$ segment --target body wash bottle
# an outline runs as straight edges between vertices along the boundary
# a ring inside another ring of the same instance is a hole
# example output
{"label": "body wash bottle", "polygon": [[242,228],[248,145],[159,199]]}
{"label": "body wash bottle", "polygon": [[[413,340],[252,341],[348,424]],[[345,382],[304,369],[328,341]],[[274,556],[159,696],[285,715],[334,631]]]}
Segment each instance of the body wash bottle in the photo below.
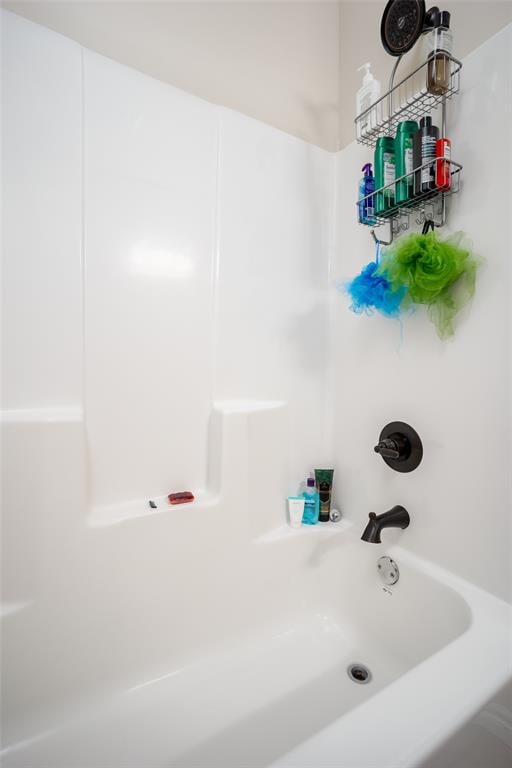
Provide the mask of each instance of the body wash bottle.
{"label": "body wash bottle", "polygon": [[315,486],[315,480],[312,476],[307,479],[307,484],[303,494],[304,498],[304,505],[303,524],[312,525],[318,523],[319,515],[319,504],[320,506],[319,495]]}

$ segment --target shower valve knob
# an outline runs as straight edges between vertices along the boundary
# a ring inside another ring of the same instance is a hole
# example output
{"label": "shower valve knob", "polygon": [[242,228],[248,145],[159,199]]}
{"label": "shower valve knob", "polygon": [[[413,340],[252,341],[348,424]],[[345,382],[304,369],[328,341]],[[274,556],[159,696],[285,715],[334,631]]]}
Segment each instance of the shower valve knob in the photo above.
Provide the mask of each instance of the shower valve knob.
{"label": "shower valve knob", "polygon": [[400,459],[400,450],[398,445],[396,441],[392,439],[385,439],[377,443],[379,444],[374,447],[374,451],[384,457],[389,458],[396,459]]}
{"label": "shower valve knob", "polygon": [[415,469],[420,463],[422,458],[423,450],[422,444],[418,434],[414,429],[404,422],[391,422],[384,427],[380,434],[378,443],[374,447],[374,451],[379,454],[387,465],[398,472],[409,472]]}

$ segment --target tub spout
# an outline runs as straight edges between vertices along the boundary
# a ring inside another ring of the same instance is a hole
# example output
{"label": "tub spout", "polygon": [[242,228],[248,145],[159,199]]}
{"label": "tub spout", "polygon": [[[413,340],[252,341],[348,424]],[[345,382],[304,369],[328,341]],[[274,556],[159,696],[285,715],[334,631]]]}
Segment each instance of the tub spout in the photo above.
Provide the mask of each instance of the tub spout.
{"label": "tub spout", "polygon": [[362,535],[362,540],[372,543],[381,543],[380,533],[383,528],[392,527],[404,529],[408,527],[410,522],[409,514],[405,508],[399,505],[396,505],[388,511],[378,516],[373,512],[369,514],[369,521]]}

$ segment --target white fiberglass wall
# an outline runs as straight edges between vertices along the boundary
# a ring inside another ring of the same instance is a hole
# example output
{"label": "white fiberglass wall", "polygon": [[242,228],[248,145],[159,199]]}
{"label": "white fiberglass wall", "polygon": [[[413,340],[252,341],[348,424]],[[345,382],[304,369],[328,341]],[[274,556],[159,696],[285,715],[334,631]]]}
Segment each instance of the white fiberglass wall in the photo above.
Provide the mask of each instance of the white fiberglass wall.
{"label": "white fiberglass wall", "polygon": [[[328,257],[333,171],[331,155],[281,132],[191,96],[88,51],[61,36],[7,12],[2,12],[3,128],[3,579],[3,681],[5,741],[10,744],[56,722],[59,711],[122,680],[140,681],[186,662],[201,645],[209,648],[228,634],[261,625],[270,611],[281,617],[284,607],[270,600],[260,575],[248,567],[246,542],[285,523],[285,498],[317,463],[331,461],[325,441]],[[187,488],[201,500],[192,507],[170,508],[163,500],[151,515],[147,500]],[[288,600],[287,611],[301,598]]]}
{"label": "white fiberglass wall", "polygon": [[323,437],[327,315],[326,306],[331,155],[252,120],[214,106],[90,52],[55,33],[4,12],[4,171],[5,215],[4,244],[4,409],[61,408],[85,405],[89,499],[93,508],[151,498],[182,487],[199,492],[206,484],[206,443],[212,401],[219,398],[286,400],[291,407],[290,491],[325,450]]}
{"label": "white fiberglass wall", "polygon": [[[333,317],[333,356],[336,380],[334,440],[339,498],[343,512],[363,530],[369,511],[381,512],[402,503],[410,512],[411,524],[406,533],[387,531],[386,542],[400,537],[403,544],[501,596],[512,600],[510,486],[511,383],[510,378],[511,332],[510,294],[512,277],[507,214],[511,200],[508,180],[511,168],[510,137],[511,121],[510,53],[512,30],[510,25],[465,58],[461,76],[461,93],[448,103],[448,136],[452,141],[452,156],[464,165],[462,191],[450,200],[447,225],[440,236],[462,229],[473,242],[475,254],[483,259],[473,303],[462,312],[454,339],[440,342],[422,307],[399,323],[382,317],[357,316],[349,311],[347,296],[338,296]],[[348,280],[376,257],[369,231],[355,223],[356,182],[373,152],[353,144],[337,154],[337,238],[331,281]],[[395,420],[409,422],[419,433],[424,443],[424,460],[412,474],[395,473],[372,451],[383,425]]]}

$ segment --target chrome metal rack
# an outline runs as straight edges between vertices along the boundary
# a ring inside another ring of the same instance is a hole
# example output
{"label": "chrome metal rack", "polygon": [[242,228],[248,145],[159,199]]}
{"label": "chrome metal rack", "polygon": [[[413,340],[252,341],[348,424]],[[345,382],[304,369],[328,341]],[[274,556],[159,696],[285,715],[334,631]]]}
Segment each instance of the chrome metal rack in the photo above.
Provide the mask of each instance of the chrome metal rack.
{"label": "chrome metal rack", "polygon": [[[430,203],[431,207],[440,194],[447,197],[459,191],[460,183],[460,173],[462,168],[460,164],[445,157],[440,157],[425,163],[409,173],[403,175],[391,183],[380,188],[358,201],[357,206],[365,205],[375,213],[368,218],[372,219],[370,226],[377,227],[387,223],[396,216],[409,215],[418,211],[424,210],[426,203]],[[383,198],[386,190],[392,192],[394,197],[397,184],[402,181],[412,182],[416,174],[436,164],[442,163],[449,168],[451,183],[449,189],[441,190],[437,188],[423,192],[405,201],[392,204],[381,211],[375,212],[375,204],[379,195]],[[441,222],[436,225],[441,226]]]}
{"label": "chrome metal rack", "polygon": [[[443,54],[450,60],[450,72],[447,89],[441,94],[430,93],[427,89],[427,77],[428,59],[395,85],[394,79],[401,57],[397,59],[390,78],[388,91],[364,111],[355,118],[356,141],[368,147],[374,147],[380,137],[394,135],[399,123],[405,120],[417,120],[440,108],[441,116],[441,137],[446,136],[446,104],[460,89],[460,73],[463,63],[448,54]],[[446,198],[460,190],[462,165],[444,157],[427,163],[367,196],[375,198],[378,193],[390,188],[395,188],[396,184],[435,162],[444,162],[450,166],[451,184],[450,189],[446,190],[437,188],[413,197],[406,201],[389,207],[375,215],[375,223],[363,225],[371,227],[374,239],[384,244],[390,244],[396,234],[408,229],[412,220],[420,225],[427,218],[433,221],[436,227],[443,226],[446,220]],[[385,224],[389,224],[389,238],[385,240],[377,238],[374,229]],[[358,201],[356,212],[363,201]]]}
{"label": "chrome metal rack", "polygon": [[429,64],[428,60],[423,63],[395,85],[393,85],[393,80],[400,58],[397,60],[391,76],[389,90],[375,102],[355,118],[356,138],[357,142],[373,148],[378,138],[394,134],[399,123],[405,120],[418,120],[444,104],[460,91],[460,71],[463,63],[447,54],[443,54],[450,62],[450,73],[447,90],[442,94],[432,94],[427,89],[427,68]]}

